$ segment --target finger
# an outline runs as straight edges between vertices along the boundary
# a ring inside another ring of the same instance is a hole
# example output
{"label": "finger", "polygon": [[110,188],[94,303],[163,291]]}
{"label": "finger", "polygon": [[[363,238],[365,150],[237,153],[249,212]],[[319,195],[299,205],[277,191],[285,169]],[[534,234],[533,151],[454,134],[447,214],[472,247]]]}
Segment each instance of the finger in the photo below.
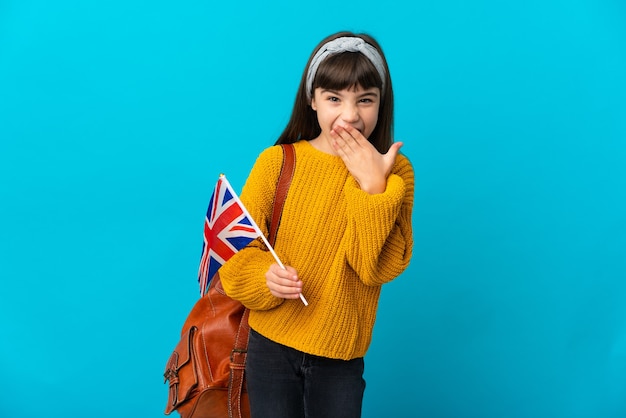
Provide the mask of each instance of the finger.
{"label": "finger", "polygon": [[300,294],[279,294],[272,292],[273,295],[279,298],[284,299],[296,299],[300,298]]}
{"label": "finger", "polygon": [[272,290],[276,292],[284,294],[295,293],[299,293],[302,288],[302,281],[292,281],[288,279],[282,279],[275,276],[268,276],[266,279],[267,286]]}
{"label": "finger", "polygon": [[290,266],[286,266],[282,267],[280,266],[276,263],[275,263],[270,266],[270,272],[280,277],[287,278],[292,278],[293,280],[297,280],[297,272],[294,268]]}
{"label": "finger", "polygon": [[387,153],[383,157],[384,164],[385,176],[389,175],[393,169],[400,149],[403,145],[402,141],[392,144]]}
{"label": "finger", "polygon": [[331,131],[332,142],[331,143],[332,146],[338,154],[338,155],[344,159],[346,159],[347,155],[350,151],[350,148],[345,139],[343,138],[336,132]]}
{"label": "finger", "polygon": [[386,165],[388,166],[387,173],[388,175],[391,170],[395,162],[400,149],[403,145],[403,142],[393,143],[392,145],[388,151],[384,156],[384,160]]}
{"label": "finger", "polygon": [[349,139],[353,140],[359,146],[363,144],[363,141],[368,141],[358,129],[351,125],[347,125],[343,127],[344,132],[348,135],[349,135]]}
{"label": "finger", "polygon": [[274,288],[270,288],[270,292],[275,296],[283,298],[297,298],[301,292],[301,290],[296,290],[287,288],[273,287]]}
{"label": "finger", "polygon": [[289,283],[287,284],[281,284],[277,282],[269,280],[267,284],[270,291],[273,295],[278,297],[285,298],[297,298],[302,291],[301,281],[294,284]]}
{"label": "finger", "polygon": [[397,143],[393,143],[386,154],[390,159],[391,157],[394,161],[397,156],[401,147],[403,146],[403,142],[395,142]]}
{"label": "finger", "polygon": [[274,263],[265,275],[266,277],[266,284],[273,295],[277,297],[291,299],[299,297],[302,290],[302,282],[298,279],[297,272],[293,267],[289,266],[283,268]]}
{"label": "finger", "polygon": [[334,148],[342,158],[346,159],[357,150],[358,144],[352,136],[345,128],[339,126],[331,130],[331,136],[333,140],[332,144]]}
{"label": "finger", "polygon": [[278,286],[285,288],[300,288],[302,282],[296,278],[294,280],[293,276],[285,278],[279,276],[271,275],[266,279],[270,282]]}
{"label": "finger", "polygon": [[340,136],[350,144],[357,143],[363,138],[364,138],[360,131],[351,125],[341,125],[343,126],[338,126],[337,131]]}

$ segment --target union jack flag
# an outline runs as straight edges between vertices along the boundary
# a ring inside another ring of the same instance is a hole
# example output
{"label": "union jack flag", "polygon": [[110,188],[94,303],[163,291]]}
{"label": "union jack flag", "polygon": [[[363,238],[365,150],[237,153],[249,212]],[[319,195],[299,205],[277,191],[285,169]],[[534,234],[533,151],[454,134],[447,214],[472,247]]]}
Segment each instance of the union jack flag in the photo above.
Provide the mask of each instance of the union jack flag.
{"label": "union jack flag", "polygon": [[221,175],[216,185],[210,200],[204,224],[204,241],[198,275],[201,297],[205,294],[208,289],[211,280],[220,267],[237,252],[245,247],[252,241],[261,235],[261,232],[239,199],[224,175]]}

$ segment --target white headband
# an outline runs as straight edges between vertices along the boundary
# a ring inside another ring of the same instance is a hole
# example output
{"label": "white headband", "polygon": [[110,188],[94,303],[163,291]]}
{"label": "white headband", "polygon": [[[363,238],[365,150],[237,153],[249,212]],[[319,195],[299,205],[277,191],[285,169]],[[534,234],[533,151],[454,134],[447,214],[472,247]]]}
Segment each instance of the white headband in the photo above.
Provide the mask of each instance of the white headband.
{"label": "white headband", "polygon": [[376,48],[369,44],[359,37],[339,37],[325,44],[320,48],[312,59],[308,71],[306,81],[306,91],[308,99],[311,100],[312,96],[312,87],[315,76],[320,63],[328,57],[328,56],[344,52],[360,52],[371,61],[378,72],[383,82],[384,89],[385,69],[382,58]]}

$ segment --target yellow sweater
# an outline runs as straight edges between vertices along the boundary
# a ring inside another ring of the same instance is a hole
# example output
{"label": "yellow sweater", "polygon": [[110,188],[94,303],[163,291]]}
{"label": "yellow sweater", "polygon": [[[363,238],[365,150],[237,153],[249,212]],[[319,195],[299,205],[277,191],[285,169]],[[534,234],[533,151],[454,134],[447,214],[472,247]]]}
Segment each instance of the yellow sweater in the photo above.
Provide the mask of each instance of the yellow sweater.
{"label": "yellow sweater", "polygon": [[[272,296],[265,282],[265,273],[275,260],[259,239],[230,258],[220,270],[220,276],[226,293],[250,309],[249,323],[252,328],[269,339],[309,354],[347,360],[364,356],[370,344],[381,287],[402,273],[409,264],[413,245],[411,217],[413,204],[414,176],[412,166],[405,156],[399,154],[384,193],[371,195],[361,190],[339,157],[320,152],[305,140],[295,143],[296,157],[295,172],[286,200],[274,249],[283,264],[293,266],[303,284],[303,294],[310,304],[305,307],[300,299],[286,300]],[[267,237],[274,194],[282,162],[282,149],[273,145],[260,154],[242,190],[241,200]]]}

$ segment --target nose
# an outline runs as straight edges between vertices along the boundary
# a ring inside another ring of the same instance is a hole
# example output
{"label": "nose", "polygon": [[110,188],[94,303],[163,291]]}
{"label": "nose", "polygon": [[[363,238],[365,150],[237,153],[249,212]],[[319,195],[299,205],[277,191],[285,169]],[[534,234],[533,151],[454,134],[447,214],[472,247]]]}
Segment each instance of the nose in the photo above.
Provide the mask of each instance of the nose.
{"label": "nose", "polygon": [[358,107],[352,104],[346,104],[342,112],[342,113],[341,117],[344,122],[349,123],[354,123],[358,121],[359,120],[359,116]]}

